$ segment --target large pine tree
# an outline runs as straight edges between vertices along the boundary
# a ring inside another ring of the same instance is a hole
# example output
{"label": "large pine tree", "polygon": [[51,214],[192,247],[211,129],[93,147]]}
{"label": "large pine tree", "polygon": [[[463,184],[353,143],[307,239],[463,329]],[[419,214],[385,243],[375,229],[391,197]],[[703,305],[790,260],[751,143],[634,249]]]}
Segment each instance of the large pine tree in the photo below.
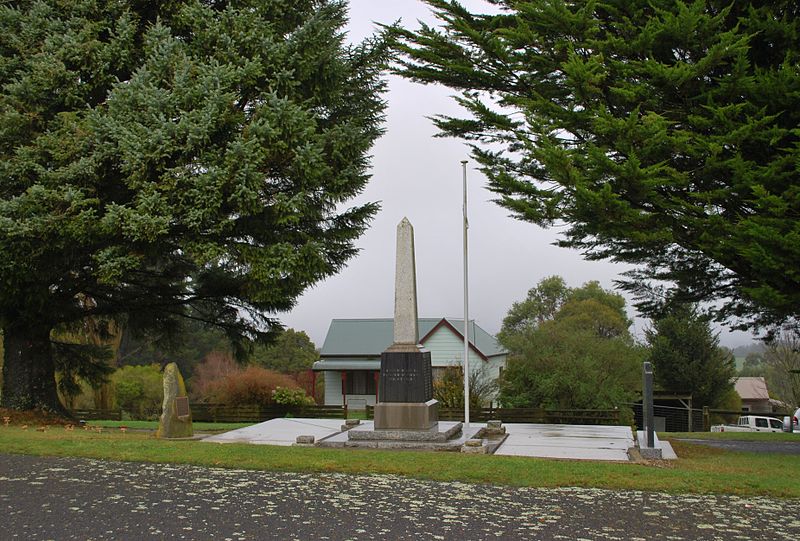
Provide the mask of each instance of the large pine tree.
{"label": "large pine tree", "polygon": [[0,318],[5,342],[2,401],[5,407],[59,409],[53,372],[52,330],[89,317],[125,315],[131,327],[163,327],[176,318],[189,317],[216,324],[233,336],[260,337],[276,328],[275,312],[288,309],[308,286],[338,271],[357,252],[353,244],[377,209],[374,204],[343,206],[367,184],[368,151],[380,133],[383,110],[381,73],[386,59],[385,41],[376,37],[354,47],[345,43],[346,3],[341,0],[110,2],[99,0],[42,0],[7,3],[0,7]]}
{"label": "large pine tree", "polygon": [[443,134],[468,139],[501,204],[521,219],[545,225],[564,221],[568,226],[559,244],[580,249],[591,259],[605,258],[639,265],[627,286],[644,298],[640,307],[653,313],[663,304],[646,285],[650,279],[676,285],[671,301],[724,300],[718,318],[747,325],[774,325],[800,316],[800,5],[795,1],[764,2],[633,0],[584,1],[490,0],[499,14],[474,14],[451,0],[427,0],[444,26],[424,26],[417,32],[396,30],[398,48],[404,54],[400,73],[422,83],[440,83],[463,92],[457,101],[466,108],[466,118],[439,117],[437,123]]}

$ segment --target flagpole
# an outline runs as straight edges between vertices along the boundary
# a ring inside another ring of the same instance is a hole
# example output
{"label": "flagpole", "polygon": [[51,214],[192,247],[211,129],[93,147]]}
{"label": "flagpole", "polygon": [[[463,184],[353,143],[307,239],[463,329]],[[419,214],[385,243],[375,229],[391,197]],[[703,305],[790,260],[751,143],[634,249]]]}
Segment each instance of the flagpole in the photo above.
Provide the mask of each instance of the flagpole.
{"label": "flagpole", "polygon": [[461,160],[463,172],[463,254],[464,284],[464,353],[463,362],[464,384],[464,408],[465,428],[469,428],[470,424],[469,391],[469,322],[468,299],[468,232],[467,203],[467,160]]}

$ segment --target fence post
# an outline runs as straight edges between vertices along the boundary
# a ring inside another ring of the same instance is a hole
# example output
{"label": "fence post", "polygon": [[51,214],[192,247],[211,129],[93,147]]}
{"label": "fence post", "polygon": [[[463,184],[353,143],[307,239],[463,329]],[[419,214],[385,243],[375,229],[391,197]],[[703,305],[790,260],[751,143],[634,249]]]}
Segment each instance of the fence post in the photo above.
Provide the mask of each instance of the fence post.
{"label": "fence post", "polygon": [[709,406],[703,406],[703,430],[706,432],[710,431],[711,422],[710,421],[710,413]]}

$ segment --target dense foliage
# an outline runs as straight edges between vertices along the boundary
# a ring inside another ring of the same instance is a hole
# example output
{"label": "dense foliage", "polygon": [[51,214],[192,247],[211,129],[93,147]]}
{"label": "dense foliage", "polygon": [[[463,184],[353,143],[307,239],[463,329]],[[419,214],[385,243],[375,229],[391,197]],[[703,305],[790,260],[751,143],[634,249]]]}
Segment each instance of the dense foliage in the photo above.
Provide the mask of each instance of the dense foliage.
{"label": "dense foliage", "polygon": [[111,385],[113,390],[114,404],[117,408],[122,409],[126,415],[138,419],[157,418],[162,408],[163,384],[161,366],[153,364],[154,365],[126,366],[119,369],[111,376]]}
{"label": "dense foliage", "polygon": [[252,362],[269,369],[284,373],[291,374],[310,369],[315,361],[319,360],[319,354],[314,344],[305,332],[288,328],[280,333],[270,346],[257,346],[251,356]]}
{"label": "dense foliage", "polygon": [[314,399],[306,394],[305,390],[298,388],[292,388],[276,387],[272,392],[272,397],[274,404],[285,406],[309,406],[315,404]]}
{"label": "dense foliage", "polygon": [[234,338],[266,338],[278,325],[269,315],[290,308],[304,289],[341,269],[356,252],[354,243],[378,207],[369,203],[347,209],[346,203],[366,187],[369,149],[380,133],[383,107],[381,73],[387,53],[382,37],[353,46],[344,43],[345,1],[337,0],[115,2],[43,0],[5,3],[0,8],[0,321],[5,341],[2,401],[3,407],[60,409],[55,387],[51,334],[54,328],[90,317],[121,316],[128,330],[168,329],[176,319],[188,317],[215,325]]}
{"label": "dense foliage", "polygon": [[[287,375],[279,373],[255,366],[249,366],[229,373],[221,379],[214,381],[203,398],[206,402],[236,406],[262,406],[274,404],[275,398],[274,392],[279,388],[288,389],[296,389],[300,392],[304,393],[293,379]],[[279,394],[280,398],[286,394]]]}
{"label": "dense foliage", "polygon": [[650,348],[649,359],[653,364],[655,382],[664,390],[682,394],[691,394],[696,407],[720,407],[734,387],[733,379],[736,374],[734,359],[730,351],[720,347],[718,335],[711,330],[708,318],[692,306],[673,306],[671,310],[653,321],[653,327],[644,331]]}
{"label": "dense foliage", "polygon": [[509,352],[507,367],[501,376],[499,401],[505,407],[528,407],[592,409],[606,409],[620,407],[636,400],[641,387],[642,348],[635,344],[628,330],[630,323],[626,317],[624,300],[620,295],[604,290],[595,282],[590,282],[579,288],[568,288],[560,277],[546,278],[528,292],[527,299],[513,305],[497,338]]}
{"label": "dense foliage", "polygon": [[117,364],[121,366],[155,364],[163,366],[170,362],[176,362],[180,371],[187,379],[191,377],[196,366],[202,362],[205,357],[213,352],[232,352],[231,344],[222,330],[215,326],[191,319],[186,319],[173,326],[163,329],[151,329],[145,332],[135,333],[128,329],[123,329],[117,356]]}
{"label": "dense foliage", "polygon": [[[454,408],[464,408],[464,374],[462,366],[449,366],[442,369],[435,378],[433,385],[433,398],[438,401],[440,406]],[[480,365],[470,370],[469,379],[469,402],[471,410],[489,406],[496,394],[497,384],[487,373],[486,365]]]}
{"label": "dense foliage", "polygon": [[[466,118],[439,117],[436,122],[443,135],[459,137],[473,143],[473,152],[501,203],[518,218],[546,226],[561,222],[568,224],[559,244],[581,249],[591,260],[604,258],[641,265],[629,273],[626,287],[638,295],[640,308],[655,315],[667,296],[682,302],[721,300],[717,317],[745,326],[774,325],[800,316],[800,69],[800,5],[796,2],[613,0],[605,1],[491,0],[498,14],[473,14],[454,0],[426,0],[444,26],[422,26],[418,32],[396,30],[397,46],[403,55],[399,72],[422,83],[441,83],[462,92],[458,100],[468,113]],[[658,281],[675,287],[666,292]]]}

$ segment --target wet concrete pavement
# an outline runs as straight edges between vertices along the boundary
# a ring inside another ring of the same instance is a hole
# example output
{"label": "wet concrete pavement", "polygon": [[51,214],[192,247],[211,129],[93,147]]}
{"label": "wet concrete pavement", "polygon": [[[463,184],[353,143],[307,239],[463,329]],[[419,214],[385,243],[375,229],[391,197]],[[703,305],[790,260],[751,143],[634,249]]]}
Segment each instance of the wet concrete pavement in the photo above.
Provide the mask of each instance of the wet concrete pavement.
{"label": "wet concrete pavement", "polygon": [[[508,437],[494,454],[548,458],[619,461],[629,461],[627,450],[635,445],[631,429],[627,426],[573,425],[515,423],[504,423]],[[314,435],[316,441],[325,440],[331,443],[348,441],[348,434],[341,432],[342,419],[278,418],[205,438],[207,442],[228,443],[244,443],[278,445],[292,445],[299,435]],[[361,427],[370,430],[373,421],[362,421]],[[481,423],[472,423],[473,430],[486,425]],[[452,425],[452,422],[441,422],[440,427]],[[462,444],[467,437],[461,437]]]}
{"label": "wet concrete pavement", "polygon": [[405,539],[476,540],[493,539],[592,540],[800,540],[800,501],[755,497],[680,495],[576,488],[536,489],[421,481],[391,476],[354,476],[339,474],[296,474],[202,468],[191,466],[111,462],[83,459],[0,455],[0,539],[212,539],[227,540],[258,539]]}

